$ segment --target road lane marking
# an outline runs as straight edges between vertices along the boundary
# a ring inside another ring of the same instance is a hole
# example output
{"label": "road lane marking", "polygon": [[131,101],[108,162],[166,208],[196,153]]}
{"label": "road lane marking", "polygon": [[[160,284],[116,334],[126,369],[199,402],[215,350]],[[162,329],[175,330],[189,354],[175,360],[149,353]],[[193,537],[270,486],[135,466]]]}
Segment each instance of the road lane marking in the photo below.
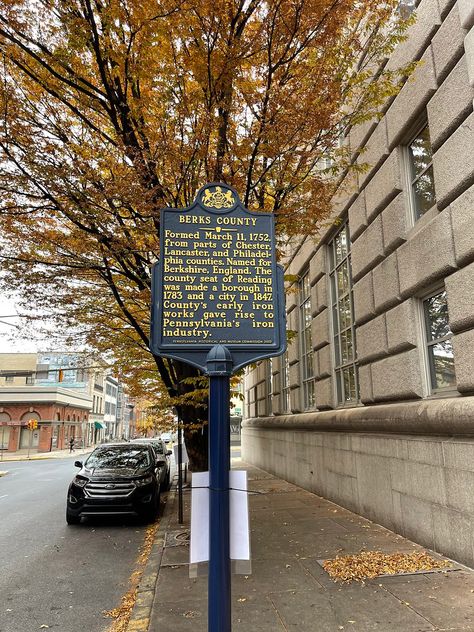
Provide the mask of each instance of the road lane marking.
{"label": "road lane marking", "polygon": [[0,498],[0,499],[8,497],[8,496],[6,493],[5,495],[1,495]]}

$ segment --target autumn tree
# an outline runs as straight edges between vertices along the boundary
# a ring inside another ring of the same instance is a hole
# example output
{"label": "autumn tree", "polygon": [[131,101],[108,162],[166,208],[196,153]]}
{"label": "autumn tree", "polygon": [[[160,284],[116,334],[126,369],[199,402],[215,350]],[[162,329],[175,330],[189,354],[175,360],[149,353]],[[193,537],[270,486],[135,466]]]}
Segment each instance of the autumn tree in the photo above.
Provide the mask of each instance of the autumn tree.
{"label": "autumn tree", "polygon": [[[0,88],[0,208],[2,281],[4,289],[20,293],[26,315],[48,315],[57,332],[69,331],[72,342],[83,341],[92,348],[114,353],[124,372],[154,373],[158,390],[178,399],[176,404],[185,423],[206,422],[206,406],[196,408],[188,395],[198,371],[186,365],[149,355],[150,268],[159,255],[159,211],[163,206],[182,207],[191,203],[198,188],[208,181],[224,181],[236,187],[249,209],[275,212],[280,237],[314,232],[330,211],[330,200],[339,178],[352,166],[341,139],[352,126],[377,115],[382,103],[397,90],[399,76],[384,68],[384,62],[406,28],[396,10],[399,0],[269,0],[0,0],[1,83]],[[195,468],[206,467],[206,432],[186,433],[188,452]]]}

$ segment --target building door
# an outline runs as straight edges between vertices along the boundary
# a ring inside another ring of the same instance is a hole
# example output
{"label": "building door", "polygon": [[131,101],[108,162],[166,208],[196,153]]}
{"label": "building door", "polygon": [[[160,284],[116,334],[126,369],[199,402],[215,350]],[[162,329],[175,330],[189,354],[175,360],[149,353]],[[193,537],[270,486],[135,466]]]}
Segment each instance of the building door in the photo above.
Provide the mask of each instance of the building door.
{"label": "building door", "polygon": [[0,449],[4,450],[8,449],[10,433],[10,427],[6,425],[11,421],[10,415],[3,411],[0,415],[0,431]]}
{"label": "building door", "polygon": [[6,426],[0,426],[0,449],[4,450],[8,449],[10,433],[10,427]]}
{"label": "building door", "polygon": [[53,426],[51,444],[51,449],[57,449],[58,445],[59,428],[58,424]]}
{"label": "building door", "polygon": [[[25,427],[22,427],[20,435],[20,449],[26,449],[31,446],[33,448],[38,447],[39,439],[39,429],[32,431]],[[31,444],[30,441],[30,435],[31,437]]]}

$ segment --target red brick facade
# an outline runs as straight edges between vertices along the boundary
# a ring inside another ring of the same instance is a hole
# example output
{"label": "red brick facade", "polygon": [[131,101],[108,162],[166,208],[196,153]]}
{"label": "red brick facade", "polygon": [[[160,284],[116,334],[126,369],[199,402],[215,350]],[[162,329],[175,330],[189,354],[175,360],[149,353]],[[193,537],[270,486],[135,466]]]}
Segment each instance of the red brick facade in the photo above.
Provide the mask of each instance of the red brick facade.
{"label": "red brick facade", "polygon": [[[88,410],[74,406],[51,403],[8,403],[0,407],[0,446],[3,442],[5,448],[12,452],[29,447],[35,452],[46,452],[68,448],[70,438],[86,440],[87,434]],[[34,431],[27,430],[27,424],[30,419],[38,420],[38,429]],[[9,434],[6,446],[5,434]],[[2,431],[5,435],[2,442]]]}

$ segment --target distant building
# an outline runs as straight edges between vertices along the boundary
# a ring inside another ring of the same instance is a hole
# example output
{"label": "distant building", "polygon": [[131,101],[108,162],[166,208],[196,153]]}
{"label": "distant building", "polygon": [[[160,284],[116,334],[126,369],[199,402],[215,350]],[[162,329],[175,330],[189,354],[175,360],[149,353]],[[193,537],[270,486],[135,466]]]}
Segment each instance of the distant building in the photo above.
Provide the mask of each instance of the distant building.
{"label": "distant building", "polygon": [[89,437],[90,443],[98,443],[105,439],[106,430],[106,426],[104,422],[105,400],[104,383],[105,385],[105,371],[100,368],[90,369],[89,388],[89,392],[92,396],[93,401],[92,410],[90,414]]}
{"label": "distant building", "polygon": [[124,390],[123,384],[119,382],[118,384],[117,397],[117,408],[116,412],[117,426],[117,438],[130,439],[130,423],[133,412],[134,405],[127,394]]}
{"label": "distant building", "polygon": [[[23,449],[29,449],[40,452],[46,452],[68,447],[71,438],[82,443],[86,435],[88,415],[91,407],[91,399],[84,393],[75,393],[67,389],[52,387],[22,386],[24,387],[5,387],[0,390],[0,442],[2,449],[12,452]],[[38,428],[32,431],[27,428],[27,422],[35,419],[38,423]]]}
{"label": "distant building", "polygon": [[117,413],[117,404],[119,383],[117,379],[109,375],[107,375],[105,379],[105,399],[104,420],[106,436],[106,439],[116,439],[121,437],[118,432]]}
{"label": "distant building", "polygon": [[386,64],[393,69],[413,60],[422,61],[410,81],[381,108],[380,118],[353,128],[345,139],[354,160],[370,164],[368,171],[349,176],[340,188],[333,205],[333,219],[321,231],[319,239],[303,237],[289,248],[285,262],[286,273],[299,279],[286,299],[288,329],[297,333],[284,355],[246,370],[242,457],[247,461],[336,502],[422,544],[472,566],[474,562],[474,118],[474,0],[422,0],[417,2],[417,21],[410,27],[407,40],[400,43]]}
{"label": "distant building", "polygon": [[[85,354],[74,352],[49,352],[34,354],[0,354],[0,447],[5,450],[14,451],[27,448],[43,452],[68,447],[70,438],[74,438],[76,445],[90,446],[108,438],[117,438],[116,403],[118,380],[106,374],[108,370],[97,361],[93,361]],[[27,429],[27,424],[30,419],[38,420],[38,430],[32,432]]]}

